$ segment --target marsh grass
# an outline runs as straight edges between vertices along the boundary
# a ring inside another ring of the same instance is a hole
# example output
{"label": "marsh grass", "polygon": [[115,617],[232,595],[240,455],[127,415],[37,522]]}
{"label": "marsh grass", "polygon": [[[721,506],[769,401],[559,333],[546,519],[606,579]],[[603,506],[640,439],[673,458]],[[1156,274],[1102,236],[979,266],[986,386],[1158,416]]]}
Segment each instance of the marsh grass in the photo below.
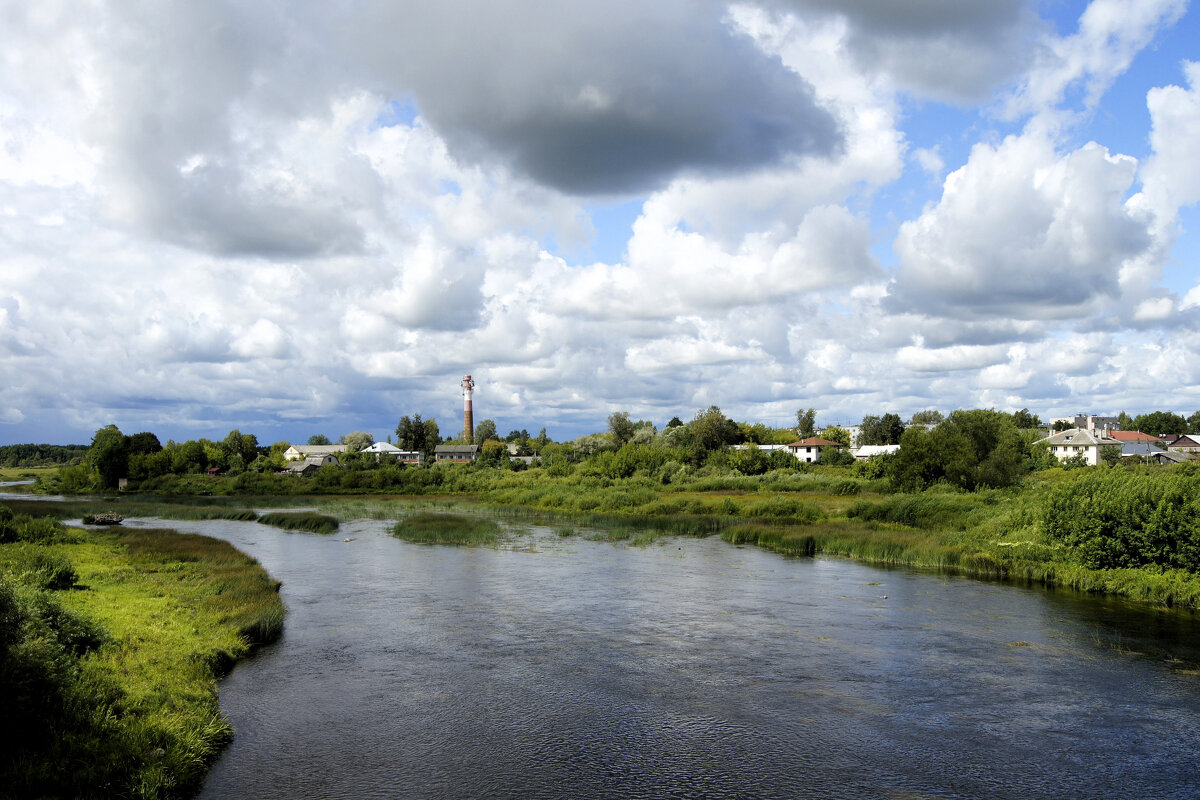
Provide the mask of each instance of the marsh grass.
{"label": "marsh grass", "polygon": [[[0,786],[13,796],[178,798],[193,795],[210,763],[232,734],[218,708],[214,681],[255,646],[279,638],[285,613],[278,593],[279,585],[254,561],[225,542],[202,536],[158,530],[110,529],[84,532],[73,541],[39,545],[51,559],[68,559],[81,585],[72,590],[45,592],[19,580],[15,568],[31,545],[21,542],[0,546],[0,573],[26,612],[50,619],[73,619],[70,630],[96,631],[89,647],[54,651],[48,638],[35,640],[22,652],[49,655],[55,667],[41,673],[47,682],[25,706],[11,687],[4,687],[7,712],[33,713],[39,722],[24,728],[19,718],[4,722],[26,732],[49,724],[47,737],[27,735],[0,754]],[[42,626],[23,631],[50,630]]]}
{"label": "marsh grass", "polygon": [[502,532],[500,525],[493,520],[450,513],[418,512],[399,521],[393,528],[393,535],[407,541],[419,543],[469,545],[495,545],[501,540]]}
{"label": "marsh grass", "polygon": [[331,534],[336,532],[340,526],[337,517],[311,512],[267,512],[258,515],[257,519],[259,523],[287,530],[300,530],[323,534]]}

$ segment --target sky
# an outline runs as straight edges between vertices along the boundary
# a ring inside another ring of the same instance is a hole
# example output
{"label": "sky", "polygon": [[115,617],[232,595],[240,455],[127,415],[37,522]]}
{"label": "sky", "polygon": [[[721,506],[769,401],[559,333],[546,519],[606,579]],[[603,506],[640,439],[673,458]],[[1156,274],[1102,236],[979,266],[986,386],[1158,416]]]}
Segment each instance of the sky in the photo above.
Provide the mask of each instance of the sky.
{"label": "sky", "polygon": [[424,3],[392,0],[0,2],[0,442],[85,443],[106,424],[180,440],[249,431],[265,442],[367,431],[384,440],[404,414],[436,418],[446,436],[462,428],[461,376],[475,377],[475,418],[561,440],[604,429],[614,410],[663,425],[715,404],[734,419],[794,426],[797,408],[817,408],[817,424],[855,424],[863,415],[963,408],[1029,409],[1043,416],[1200,409],[1200,12],[1184,0],[747,0],[609,0]]}

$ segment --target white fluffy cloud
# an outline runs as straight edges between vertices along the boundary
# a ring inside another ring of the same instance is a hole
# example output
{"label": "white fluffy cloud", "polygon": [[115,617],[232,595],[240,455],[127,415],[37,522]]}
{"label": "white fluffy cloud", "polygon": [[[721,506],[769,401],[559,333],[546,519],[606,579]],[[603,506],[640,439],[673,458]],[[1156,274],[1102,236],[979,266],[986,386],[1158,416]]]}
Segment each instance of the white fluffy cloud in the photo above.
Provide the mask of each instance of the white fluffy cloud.
{"label": "white fluffy cloud", "polygon": [[1008,101],[1007,112],[1014,115],[1047,112],[1058,108],[1070,88],[1077,85],[1082,88],[1085,106],[1089,108],[1095,104],[1116,78],[1127,70],[1133,58],[1148,45],[1156,33],[1177,21],[1187,8],[1187,0],[1092,0],[1081,15],[1077,32],[1064,37],[1046,33],[1039,45],[1035,62]]}
{"label": "white fluffy cloud", "polygon": [[[7,9],[0,86],[0,418],[7,439],[79,440],[109,421],[171,435],[213,435],[237,426],[266,438],[369,429],[382,436],[404,412],[438,416],[448,434],[458,426],[458,377],[476,374],[479,411],[509,427],[550,427],[552,436],[597,428],[614,408],[661,420],[715,403],[734,415],[785,424],[803,404],[852,423],[865,412],[974,405],[1053,407],[1151,397],[1137,365],[1150,364],[1158,375],[1200,350],[1191,328],[1197,296],[1158,283],[1184,208],[1200,199],[1197,66],[1158,82],[1149,95],[1153,155],[1142,164],[1099,143],[1075,145],[1040,112],[1088,105],[1183,8],[1177,3],[1091,3],[1078,32],[1057,38],[1031,3],[929,0],[898,11],[882,3],[815,0],[630,2],[555,7],[470,3],[468,13],[409,3],[290,4],[28,4]],[[952,137],[918,139],[922,104],[977,102],[1001,95],[1036,122],[1015,133],[982,106],[962,135],[976,142],[964,163]],[[640,211],[608,264],[571,256],[595,235],[614,236],[587,203],[632,200]],[[948,171],[940,198],[923,196],[929,178]]]}
{"label": "white fluffy cloud", "polygon": [[1152,247],[1151,218],[1124,201],[1136,177],[1137,163],[1133,158],[1112,154],[1094,142],[1067,154],[1058,154],[1049,138],[1035,131],[1008,137],[998,145],[976,144],[966,165],[947,176],[941,200],[915,220],[902,224],[894,247],[901,262],[893,293],[898,303],[943,316],[974,317],[984,315],[1025,318],[1072,318],[1092,313],[1097,300],[1118,299],[1122,265],[1146,253]]}

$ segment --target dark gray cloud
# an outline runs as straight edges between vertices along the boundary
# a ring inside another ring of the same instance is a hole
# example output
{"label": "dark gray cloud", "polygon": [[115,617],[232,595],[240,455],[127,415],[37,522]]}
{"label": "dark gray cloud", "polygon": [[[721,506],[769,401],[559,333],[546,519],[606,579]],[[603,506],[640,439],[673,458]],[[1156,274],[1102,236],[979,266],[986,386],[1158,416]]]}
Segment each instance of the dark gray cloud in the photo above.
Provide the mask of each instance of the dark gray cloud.
{"label": "dark gray cloud", "polygon": [[903,3],[874,0],[757,0],[760,6],[809,18],[818,15],[843,18],[848,25],[847,46],[865,68],[890,74],[905,87],[937,98],[961,102],[982,99],[1033,61],[1037,35],[1045,28],[1026,0],[911,0]]}
{"label": "dark gray cloud", "polygon": [[816,104],[810,85],[723,22],[723,7],[715,3],[672,0],[651,4],[629,0],[599,4],[553,3],[498,4],[479,1],[453,4],[382,4],[365,20],[343,21],[341,30],[372,62],[372,72],[391,90],[411,89],[421,110],[459,155],[475,159],[497,159],[537,181],[574,194],[621,193],[652,189],[681,172],[721,173],[772,164],[791,154],[829,154],[841,144],[833,116]]}

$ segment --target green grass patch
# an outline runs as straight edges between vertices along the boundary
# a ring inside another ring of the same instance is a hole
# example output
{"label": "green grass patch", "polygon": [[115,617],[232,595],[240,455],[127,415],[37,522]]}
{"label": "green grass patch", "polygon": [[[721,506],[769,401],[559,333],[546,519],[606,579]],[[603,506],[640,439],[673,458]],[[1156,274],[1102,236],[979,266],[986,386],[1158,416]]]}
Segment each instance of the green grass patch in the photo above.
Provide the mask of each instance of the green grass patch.
{"label": "green grass patch", "polygon": [[[0,742],[0,782],[5,796],[181,798],[195,793],[207,767],[233,733],[217,707],[216,680],[255,645],[275,640],[282,630],[284,610],[278,594],[279,586],[258,563],[221,540],[169,531],[113,528],[52,537],[38,545],[22,539],[0,546],[0,637],[7,645],[0,654]],[[70,567],[72,588],[55,590],[28,573],[32,549],[40,552],[45,575]]]}
{"label": "green grass patch", "polygon": [[257,522],[287,530],[300,530],[323,534],[333,534],[339,529],[339,520],[332,516],[310,512],[269,512],[258,515]]}
{"label": "green grass patch", "polygon": [[393,536],[410,542],[465,545],[493,545],[500,541],[502,533],[500,525],[493,520],[454,514],[427,512],[421,512],[408,517],[397,523],[393,530]]}

